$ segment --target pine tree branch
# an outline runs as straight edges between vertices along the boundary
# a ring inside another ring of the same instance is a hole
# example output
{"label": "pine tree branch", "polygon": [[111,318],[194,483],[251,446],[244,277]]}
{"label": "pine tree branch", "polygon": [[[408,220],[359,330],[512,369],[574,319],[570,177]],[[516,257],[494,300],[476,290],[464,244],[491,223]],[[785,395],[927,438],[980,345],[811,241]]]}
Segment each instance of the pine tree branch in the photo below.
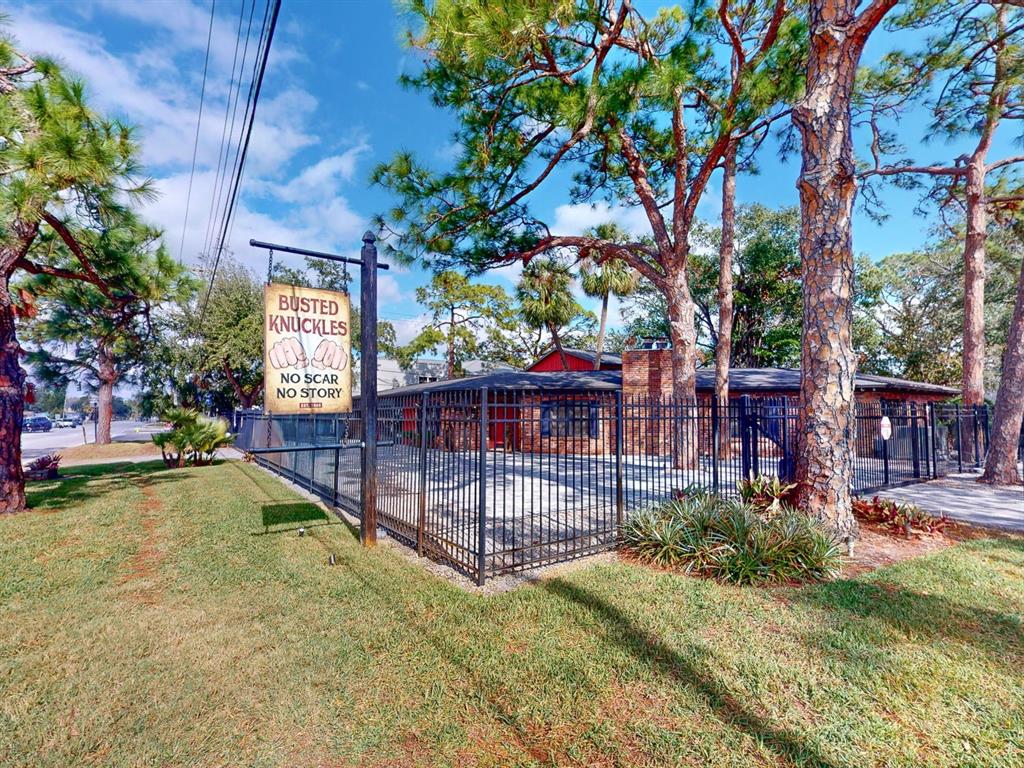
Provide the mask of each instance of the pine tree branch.
{"label": "pine tree branch", "polygon": [[[87,276],[85,280],[95,285],[106,298],[114,300],[107,285],[100,277],[92,265],[90,260],[81,245],[62,221],[48,211],[43,210],[43,219],[60,237],[79,262]],[[80,277],[73,279],[84,279]]]}

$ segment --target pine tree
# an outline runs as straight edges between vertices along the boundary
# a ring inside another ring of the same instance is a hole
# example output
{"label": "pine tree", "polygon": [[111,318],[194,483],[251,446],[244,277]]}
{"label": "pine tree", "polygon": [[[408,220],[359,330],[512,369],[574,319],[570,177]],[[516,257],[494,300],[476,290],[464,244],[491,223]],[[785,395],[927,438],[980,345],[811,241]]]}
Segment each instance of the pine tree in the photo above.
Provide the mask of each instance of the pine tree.
{"label": "pine tree", "polygon": [[[418,0],[410,5],[418,25],[409,42],[426,54],[424,71],[406,82],[430,93],[436,104],[453,110],[458,124],[457,142],[463,151],[450,172],[435,174],[404,152],[375,171],[374,180],[397,194],[401,202],[381,220],[389,248],[443,270],[454,264],[478,270],[509,260],[531,260],[534,256],[592,253],[625,261],[664,295],[669,312],[675,394],[693,399],[696,385],[696,329],[689,281],[690,233],[701,198],[734,141],[763,134],[801,83],[806,28],[783,0],[759,0],[667,6],[647,17],[628,1],[567,3],[557,1]],[[572,178],[570,193],[575,202],[606,200],[643,209],[652,238],[620,243],[589,235],[556,235],[530,210],[531,194],[545,183]],[[716,50],[720,40],[727,40],[741,66],[724,68]],[[740,19],[757,18],[758,24],[735,23]]]}
{"label": "pine tree", "polygon": [[838,539],[855,534],[850,490],[853,477],[853,408],[856,356],[852,342],[853,277],[854,269],[851,226],[856,183],[851,126],[851,105],[859,59],[870,35],[897,0],[874,0],[858,13],[858,0],[812,0],[809,4],[810,40],[806,93],[793,109],[793,121],[801,134],[802,166],[798,185],[801,207],[801,259],[803,267],[803,331],[796,477],[801,508],[829,525]]}
{"label": "pine tree", "polygon": [[[924,34],[919,50],[890,52],[880,66],[862,76],[858,96],[858,121],[869,127],[871,164],[859,174],[868,182],[864,190],[868,205],[877,211],[883,207],[871,182],[878,179],[891,179],[906,187],[925,187],[928,200],[964,219],[963,258],[964,265],[963,360],[962,398],[967,406],[984,403],[986,245],[989,215],[993,208],[1020,203],[1020,194],[994,194],[989,190],[1024,160],[1024,155],[1014,154],[991,158],[998,128],[1024,117],[1024,11],[1002,2],[965,3],[958,0],[914,0],[892,19],[891,28]],[[899,136],[899,130],[890,127],[905,111],[922,105],[931,117],[926,139],[970,141],[970,151],[926,165],[909,155]]]}
{"label": "pine tree", "polygon": [[[96,440],[100,445],[110,443],[115,386],[129,378],[148,357],[152,336],[152,319],[161,304],[192,289],[183,269],[160,243],[160,232],[144,226],[130,216],[121,216],[115,224],[99,232],[74,231],[74,243],[93,262],[111,265],[106,272],[109,288],[103,290],[88,281],[67,280],[52,274],[39,274],[20,281],[18,287],[28,315],[27,337],[35,346],[27,358],[44,381],[66,385],[71,382],[96,390],[98,413]],[[30,250],[30,254],[46,250],[51,263],[69,263],[76,260],[54,234],[43,231]]]}
{"label": "pine tree", "polygon": [[[16,307],[10,291],[13,276],[20,272],[88,283],[102,293],[110,293],[108,280],[116,264],[93,260],[79,248],[74,232],[121,207],[124,201],[151,194],[149,183],[138,180],[137,148],[130,129],[117,121],[105,120],[87,106],[84,84],[64,76],[52,61],[31,58],[17,51],[10,39],[0,36],[0,513],[22,510],[25,502],[20,443],[24,404],[25,373],[20,364],[21,351],[16,332]],[[53,264],[47,252],[31,248],[41,234],[51,233],[62,241],[74,260],[69,264]]]}

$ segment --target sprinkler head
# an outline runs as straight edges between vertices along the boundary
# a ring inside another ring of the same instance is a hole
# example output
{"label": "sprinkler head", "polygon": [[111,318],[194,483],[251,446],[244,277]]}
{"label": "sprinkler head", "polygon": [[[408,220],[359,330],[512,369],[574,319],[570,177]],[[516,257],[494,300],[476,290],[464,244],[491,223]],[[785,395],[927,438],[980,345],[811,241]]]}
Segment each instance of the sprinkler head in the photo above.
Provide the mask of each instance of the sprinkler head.
{"label": "sprinkler head", "polygon": [[301,537],[305,535],[305,528],[301,526],[298,530],[298,535]]}
{"label": "sprinkler head", "polygon": [[332,566],[336,565],[336,558],[334,552],[329,555],[328,561],[328,565]]}

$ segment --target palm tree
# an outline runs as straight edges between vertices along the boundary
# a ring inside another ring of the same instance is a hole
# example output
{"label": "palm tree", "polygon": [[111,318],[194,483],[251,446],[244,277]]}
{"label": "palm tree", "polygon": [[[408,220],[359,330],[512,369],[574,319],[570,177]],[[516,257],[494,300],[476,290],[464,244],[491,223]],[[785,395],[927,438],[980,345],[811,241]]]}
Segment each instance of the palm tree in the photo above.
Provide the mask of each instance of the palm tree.
{"label": "palm tree", "polygon": [[[639,273],[625,262],[619,259],[601,259],[597,252],[586,252],[582,258],[580,272],[582,289],[588,297],[601,299],[601,310],[594,365],[594,370],[600,370],[606,331],[609,299],[611,295],[623,298],[635,292],[639,282]],[[626,233],[613,223],[597,225],[592,231],[595,236],[604,240],[623,242],[627,240]]]}
{"label": "palm tree", "polygon": [[527,323],[536,328],[544,328],[551,334],[553,343],[559,354],[563,370],[568,370],[568,363],[562,344],[559,331],[584,311],[571,294],[572,274],[567,266],[549,258],[542,258],[530,261],[524,269],[517,291],[517,297],[523,316]]}

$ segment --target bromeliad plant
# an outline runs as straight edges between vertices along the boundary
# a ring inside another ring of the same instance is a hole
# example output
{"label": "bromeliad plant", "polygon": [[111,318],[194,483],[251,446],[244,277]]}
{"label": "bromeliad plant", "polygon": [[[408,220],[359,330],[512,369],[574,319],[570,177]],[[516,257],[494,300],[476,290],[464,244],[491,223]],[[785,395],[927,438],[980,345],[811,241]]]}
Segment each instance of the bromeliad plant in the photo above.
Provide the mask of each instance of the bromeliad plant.
{"label": "bromeliad plant", "polygon": [[26,474],[31,479],[51,479],[57,477],[59,467],[62,457],[58,454],[49,454],[38,457],[30,462],[26,468]]}
{"label": "bromeliad plant", "polygon": [[778,583],[797,581],[819,581],[834,577],[839,572],[840,548],[825,530],[804,514],[784,506],[774,517],[767,517],[747,503],[727,500],[706,493],[694,494],[643,510],[630,517],[621,530],[624,547],[640,560],[664,567],[680,568],[686,573],[741,584]]}
{"label": "bromeliad plant", "polygon": [[945,515],[935,516],[912,504],[893,501],[876,496],[871,499],[854,499],[853,504],[853,512],[856,519],[860,522],[877,526],[895,534],[904,534],[909,537],[914,530],[927,533],[940,533],[947,527],[949,520]]}
{"label": "bromeliad plant", "polygon": [[762,516],[771,519],[781,514],[789,507],[795,506],[789,503],[798,486],[794,483],[784,483],[776,476],[755,475],[751,474],[750,478],[737,482],[737,489],[743,502],[747,504]]}
{"label": "bromeliad plant", "polygon": [[165,464],[172,468],[183,467],[187,465],[199,466],[211,464],[219,449],[231,444],[233,437],[228,431],[228,424],[222,419],[215,419],[204,416],[194,409],[184,408],[172,408],[164,415],[164,419],[171,425],[171,430],[153,435],[153,442],[160,447]]}

